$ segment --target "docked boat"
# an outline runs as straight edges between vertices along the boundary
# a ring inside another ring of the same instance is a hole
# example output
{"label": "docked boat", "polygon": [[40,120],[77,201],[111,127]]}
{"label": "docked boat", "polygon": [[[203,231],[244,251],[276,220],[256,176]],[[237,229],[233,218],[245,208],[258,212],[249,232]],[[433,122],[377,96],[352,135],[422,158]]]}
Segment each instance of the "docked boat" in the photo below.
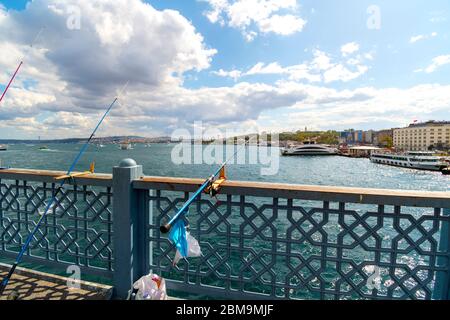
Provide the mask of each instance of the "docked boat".
{"label": "docked boat", "polygon": [[447,167],[446,163],[440,157],[434,156],[432,152],[412,152],[412,151],[405,154],[378,153],[373,153],[370,158],[373,163],[383,164],[388,165],[401,167],[421,170],[440,171]]}
{"label": "docked boat", "polygon": [[304,141],[303,145],[295,146],[289,148],[285,148],[280,151],[283,156],[316,156],[337,155],[339,151],[335,148],[334,148],[327,145],[317,144],[313,141]]}

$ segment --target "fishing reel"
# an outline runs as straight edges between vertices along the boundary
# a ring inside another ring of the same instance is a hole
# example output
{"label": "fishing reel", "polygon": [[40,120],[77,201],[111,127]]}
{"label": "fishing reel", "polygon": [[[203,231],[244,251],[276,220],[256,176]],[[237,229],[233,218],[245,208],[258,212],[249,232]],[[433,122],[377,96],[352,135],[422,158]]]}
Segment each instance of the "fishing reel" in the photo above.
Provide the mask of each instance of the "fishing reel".
{"label": "fishing reel", "polygon": [[214,176],[211,177],[209,187],[205,188],[204,193],[208,194],[212,197],[216,197],[217,194],[219,194],[222,184],[226,181],[225,166],[223,166],[220,171],[219,177],[216,179],[214,179]]}

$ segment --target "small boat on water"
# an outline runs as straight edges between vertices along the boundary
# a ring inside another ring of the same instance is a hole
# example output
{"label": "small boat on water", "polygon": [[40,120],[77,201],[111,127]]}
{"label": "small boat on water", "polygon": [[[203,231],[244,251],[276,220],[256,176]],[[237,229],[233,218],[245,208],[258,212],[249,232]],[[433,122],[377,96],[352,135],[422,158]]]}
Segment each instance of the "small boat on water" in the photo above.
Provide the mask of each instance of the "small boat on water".
{"label": "small boat on water", "polygon": [[442,174],[446,175],[450,175],[450,167],[447,167],[441,170]]}
{"label": "small boat on water", "polygon": [[8,147],[7,145],[0,145],[0,151],[7,151]]}
{"label": "small boat on water", "polygon": [[44,145],[45,146],[41,146],[40,145],[39,150],[49,150],[48,146]]}
{"label": "small boat on water", "polygon": [[120,145],[120,149],[123,150],[131,150],[132,148],[132,147],[131,143],[127,142],[121,142]]}
{"label": "small boat on water", "polygon": [[281,154],[284,156],[320,156],[337,155],[338,151],[337,149],[327,145],[317,144],[313,141],[303,141],[303,145],[295,146],[289,148],[285,148],[281,149]]}
{"label": "small boat on water", "polygon": [[441,157],[434,156],[432,152],[411,151],[404,154],[382,153],[373,153],[370,158],[371,162],[381,164],[413,169],[435,171],[441,171],[448,166],[446,164]]}

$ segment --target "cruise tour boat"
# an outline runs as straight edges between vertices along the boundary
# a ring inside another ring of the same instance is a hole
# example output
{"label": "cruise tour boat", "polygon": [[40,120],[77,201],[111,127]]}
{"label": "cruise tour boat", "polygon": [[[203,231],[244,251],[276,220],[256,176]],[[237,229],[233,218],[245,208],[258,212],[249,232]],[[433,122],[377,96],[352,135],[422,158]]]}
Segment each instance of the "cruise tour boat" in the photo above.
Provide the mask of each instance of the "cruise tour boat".
{"label": "cruise tour boat", "polygon": [[378,153],[373,153],[370,158],[373,163],[383,164],[388,165],[421,170],[440,171],[447,167],[446,163],[440,157],[434,156],[432,152],[411,151],[404,154]]}
{"label": "cruise tour boat", "polygon": [[317,156],[334,155],[338,155],[338,149],[334,148],[327,145],[317,144],[313,141],[304,141],[303,145],[295,146],[289,148],[285,148],[280,151],[283,156]]}

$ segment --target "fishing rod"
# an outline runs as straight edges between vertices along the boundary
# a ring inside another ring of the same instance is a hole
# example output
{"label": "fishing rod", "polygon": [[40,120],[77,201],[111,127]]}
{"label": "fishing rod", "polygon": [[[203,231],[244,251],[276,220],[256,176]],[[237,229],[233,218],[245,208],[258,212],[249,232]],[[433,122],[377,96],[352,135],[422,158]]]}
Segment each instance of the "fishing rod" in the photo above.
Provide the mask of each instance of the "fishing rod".
{"label": "fishing rod", "polygon": [[[47,203],[46,208],[44,212],[41,216],[33,230],[28,236],[19,253],[15,261],[6,277],[2,281],[0,284],[0,296],[2,295],[11,278],[16,268],[20,263],[32,240],[35,235],[36,234],[49,211],[55,201],[58,194],[62,189],[67,179],[62,179],[54,194],[50,201]],[[110,111],[116,103],[128,84],[128,81],[123,88],[115,98],[101,118],[97,124],[95,128],[86,142],[82,147],[72,163],[66,175],[68,177],[72,177],[71,174],[79,160],[86,150],[90,142],[94,136],[96,132]]]}
{"label": "fishing rod", "polygon": [[[25,56],[21,59],[21,60],[19,64],[11,78],[4,90],[0,98],[0,104],[6,94],[10,86],[14,80],[20,69],[23,64],[23,63]],[[34,43],[35,43],[43,31],[45,29],[43,28],[42,27],[30,45],[30,48],[33,48]]]}
{"label": "fishing rod", "polygon": [[[174,224],[185,214],[187,213],[190,205],[204,192],[209,193],[214,196],[218,193],[220,186],[226,179],[224,169],[226,165],[229,161],[233,160],[234,158],[242,148],[238,148],[234,154],[228,159],[224,162],[221,165],[210,177],[203,182],[203,183],[191,197],[168,222],[160,227],[161,233],[165,234],[169,232]],[[244,147],[248,144],[246,142],[240,147]],[[216,180],[216,176],[220,174],[219,180]]]}

